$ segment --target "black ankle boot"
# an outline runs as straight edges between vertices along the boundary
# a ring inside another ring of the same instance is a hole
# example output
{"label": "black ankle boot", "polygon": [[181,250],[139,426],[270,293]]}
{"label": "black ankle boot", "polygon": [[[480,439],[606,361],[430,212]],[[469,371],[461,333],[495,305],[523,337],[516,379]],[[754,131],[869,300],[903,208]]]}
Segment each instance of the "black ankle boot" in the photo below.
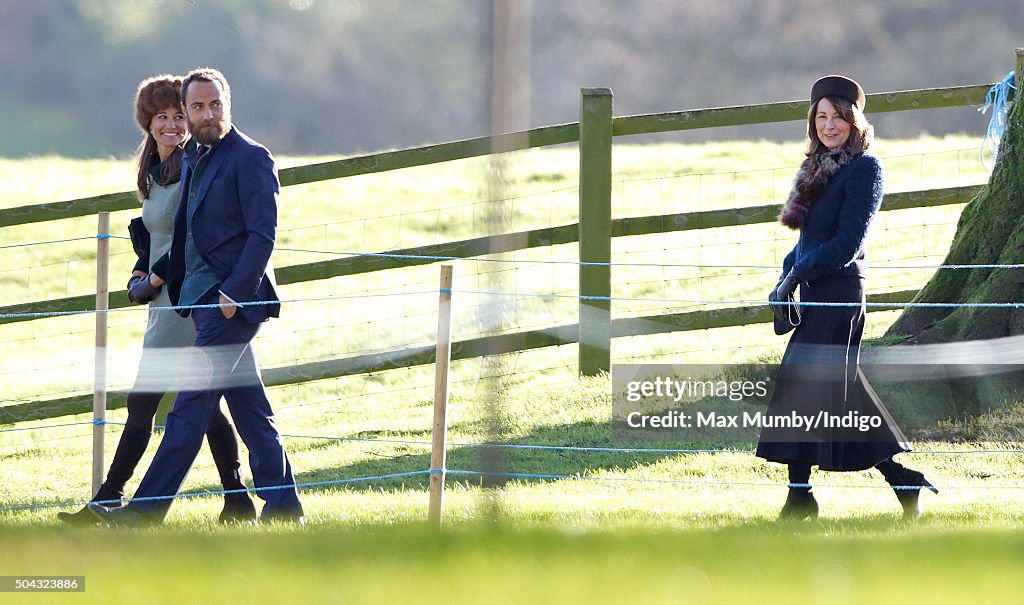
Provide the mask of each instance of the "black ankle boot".
{"label": "black ankle boot", "polygon": [[788,494],[787,499],[779,515],[778,520],[788,520],[817,519],[819,508],[814,496],[809,488],[794,488],[790,487]]}
{"label": "black ankle boot", "polygon": [[[81,526],[97,525],[100,521],[86,508],[84,507],[75,513],[63,512],[57,512],[57,518],[61,521],[70,525]],[[121,490],[111,487],[105,481],[90,502],[100,502],[107,506],[115,507],[120,505],[122,494]]]}
{"label": "black ankle boot", "polygon": [[[105,480],[91,501],[110,507],[120,506],[125,484],[129,480],[146,450],[151,436],[151,429],[125,426],[120,438],[112,461]],[[96,517],[85,508],[73,513],[59,512],[57,518],[63,522],[74,525],[91,525],[99,523]],[[141,399],[145,397],[152,398],[154,394],[142,393],[144,394],[133,393],[128,397]],[[156,400],[153,407],[159,403],[160,395],[155,393]]]}
{"label": "black ankle boot", "polygon": [[928,481],[921,472],[906,468],[890,459],[875,466],[883,475],[888,483],[893,487],[895,494],[903,509],[902,520],[911,521],[918,519],[921,514],[919,499],[921,488],[926,488],[937,494],[939,490]]}
{"label": "black ankle boot", "polygon": [[246,524],[255,522],[257,519],[257,514],[253,501],[246,492],[240,492],[225,494],[224,508],[220,514],[218,521],[222,524],[237,523]]}
{"label": "black ankle boot", "polygon": [[98,525],[99,521],[91,514],[87,508],[84,507],[75,513],[62,511],[57,513],[58,520],[72,526],[79,526]]}
{"label": "black ankle boot", "polygon": [[224,490],[232,493],[226,493],[224,507],[219,517],[219,523],[247,523],[255,521],[257,517],[254,503],[246,491],[246,487],[241,479],[240,470],[241,465],[237,439],[232,425],[224,424],[208,430],[207,438]]}

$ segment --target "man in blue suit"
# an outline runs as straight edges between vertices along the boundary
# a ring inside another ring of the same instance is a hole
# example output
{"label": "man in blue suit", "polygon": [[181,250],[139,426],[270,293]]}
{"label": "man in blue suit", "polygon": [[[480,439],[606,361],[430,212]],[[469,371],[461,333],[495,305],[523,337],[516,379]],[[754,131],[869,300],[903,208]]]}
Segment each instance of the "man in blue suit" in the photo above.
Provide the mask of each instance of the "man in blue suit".
{"label": "man in blue suit", "polygon": [[258,363],[251,343],[262,322],[279,315],[280,307],[270,260],[276,236],[279,185],[274,160],[268,150],[236,129],[231,122],[230,87],[220,71],[204,68],[191,71],[182,82],[182,97],[192,134],[199,147],[186,155],[167,280],[170,298],[180,314],[191,316],[197,329],[196,345],[207,374],[202,390],[180,392],[168,417],[164,436],[152,463],[129,505],[115,508],[89,505],[95,515],[112,526],[162,522],[198,453],[211,415],[223,394],[240,436],[249,449],[251,469],[259,497],[266,502],[260,518],[304,522],[290,464],[259,373]]}

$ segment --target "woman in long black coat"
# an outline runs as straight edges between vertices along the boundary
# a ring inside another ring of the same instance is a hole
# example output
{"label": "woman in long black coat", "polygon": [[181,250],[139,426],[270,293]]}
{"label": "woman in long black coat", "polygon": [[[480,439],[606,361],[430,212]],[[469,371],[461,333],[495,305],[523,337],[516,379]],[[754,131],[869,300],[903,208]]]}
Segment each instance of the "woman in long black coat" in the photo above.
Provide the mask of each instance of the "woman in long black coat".
{"label": "woman in long black coat", "polygon": [[[864,116],[865,95],[859,84],[843,76],[826,76],[813,84],[808,119],[807,158],[799,169],[793,189],[780,216],[781,223],[800,231],[798,243],[785,259],[781,279],[769,299],[778,322],[797,324],[781,363],[757,449],[757,456],[788,465],[790,490],[780,518],[815,518],[819,510],[809,483],[812,465],[829,471],[857,471],[876,467],[894,490],[908,520],[920,515],[918,500],[922,486],[937,491],[922,474],[893,461],[892,456],[910,449],[906,438],[864,377],[857,363],[865,318],[865,238],[883,197],[883,170],[879,159],[868,152],[874,131]],[[801,304],[799,313],[788,302],[799,286]],[[796,418],[814,419],[801,423]]]}

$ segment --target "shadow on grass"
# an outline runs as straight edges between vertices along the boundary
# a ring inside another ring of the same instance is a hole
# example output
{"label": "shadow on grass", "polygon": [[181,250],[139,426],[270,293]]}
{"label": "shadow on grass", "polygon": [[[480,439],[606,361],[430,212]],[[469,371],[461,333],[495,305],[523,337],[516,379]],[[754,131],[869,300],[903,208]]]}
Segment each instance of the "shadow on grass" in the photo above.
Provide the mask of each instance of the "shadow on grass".
{"label": "shadow on grass", "polygon": [[[366,491],[397,490],[426,490],[429,483],[430,456],[428,445],[421,445],[431,439],[429,433],[422,432],[397,435],[391,432],[369,431],[347,437],[368,440],[359,447],[365,447],[367,458],[351,464],[331,465],[331,449],[345,447],[353,442],[336,439],[302,439],[302,451],[314,451],[324,467],[298,472],[295,477],[297,484],[330,483],[322,486],[312,486],[302,491],[325,491],[335,489]],[[507,473],[568,476],[585,475],[600,471],[619,470],[625,471],[684,454],[669,452],[570,451],[563,449],[494,448],[449,443],[446,468],[455,470],[478,471],[482,469],[482,455],[489,450],[499,452],[500,470]],[[597,448],[620,447],[644,449],[687,449],[685,445],[663,441],[623,440],[613,432],[610,423],[586,421],[566,425],[541,427],[516,439],[514,444],[527,444],[558,448],[568,447]],[[482,475],[447,474],[447,485],[478,486],[488,484]],[[202,494],[209,491],[212,497],[223,489],[216,481],[190,487],[188,494]],[[408,441],[416,453],[382,453],[375,457],[375,450],[395,448],[395,441]],[[54,496],[34,501],[33,505],[45,507],[69,502]],[[363,478],[412,473],[423,473],[400,478],[358,481]],[[136,474],[141,477],[150,461],[146,457]],[[73,504],[83,503],[89,495],[83,494],[83,498]],[[553,477],[529,480],[554,481]],[[243,460],[243,474],[250,476]],[[129,485],[129,495],[136,485]]]}
{"label": "shadow on grass", "polygon": [[[673,440],[670,433],[615,431],[611,422],[584,421],[561,425],[539,427],[500,448],[449,443],[446,468],[452,471],[446,477],[446,485],[472,487],[500,485],[502,481],[554,482],[564,477],[586,476],[608,471],[625,473],[691,454],[675,450],[752,450],[756,445],[757,431],[739,435],[709,428],[700,432],[701,443]],[[878,381],[878,392],[912,440],[921,439],[954,442],[1015,442],[1020,440],[1024,417],[1024,406],[1016,402],[1021,389],[1018,373],[987,379],[981,396],[990,403],[979,415],[960,420],[948,385],[940,381]],[[348,442],[331,439],[314,439],[303,444],[303,450],[316,450],[324,467],[301,471],[296,475],[297,484],[331,483],[305,489],[319,491],[342,489],[361,491],[403,490],[426,490],[429,483],[430,456],[429,449],[430,432],[396,434],[384,431],[366,431],[350,437],[366,440],[366,458],[355,463],[330,466],[330,450]],[[733,414],[763,410],[766,402],[740,403],[709,400],[700,402],[699,408]],[[408,440],[417,453],[380,453],[375,438],[393,450],[396,441]],[[458,434],[479,434],[478,427],[457,425],[451,429]],[[486,469],[514,475],[509,477],[476,474]],[[600,448],[621,448],[652,451],[605,451]],[[410,475],[397,478],[371,479],[396,474]],[[203,487],[215,492],[219,486],[211,484]],[[559,448],[595,448],[585,451]],[[542,446],[535,450],[521,445]]]}
{"label": "shadow on grass", "polygon": [[[484,456],[490,454],[491,470],[528,477],[504,477],[509,480],[554,481],[564,477],[584,476],[603,471],[627,471],[688,454],[671,450],[693,450],[710,449],[707,445],[691,444],[623,436],[612,431],[611,423],[587,421],[565,425],[540,427],[501,448],[463,444],[449,444],[446,468],[450,471],[482,471],[485,467]],[[342,487],[355,490],[426,489],[429,483],[430,455],[427,450],[422,453],[387,455],[350,464],[300,473],[295,477],[298,483],[345,481],[367,477],[420,472],[425,474],[393,479],[346,482],[323,488]],[[445,485],[479,486],[500,483],[502,477],[448,472]],[[310,445],[317,449],[339,443],[321,441]],[[611,447],[653,451],[607,451],[602,449]],[[581,451],[560,448],[595,448]],[[542,446],[535,449],[519,445]],[[374,448],[374,443],[366,443],[367,448]],[[423,437],[409,439],[422,441]]]}
{"label": "shadow on grass", "polygon": [[[534,449],[514,447],[489,448],[456,443],[448,445],[447,469],[461,471],[482,471],[485,467],[484,452],[498,453],[496,465],[489,468],[512,474],[534,476],[506,478],[518,481],[550,483],[564,477],[586,476],[606,472],[621,474],[654,466],[663,461],[683,458],[689,454],[669,450],[753,449],[755,441],[723,441],[715,431],[707,432],[702,443],[681,443],[663,435],[625,435],[614,430],[610,422],[584,421],[554,426],[542,426],[515,438],[514,444],[545,446],[554,449]],[[1024,406],[1017,402],[1022,391],[1019,372],[976,380],[975,395],[992,404],[982,408],[982,414],[961,420],[951,419],[957,412],[949,385],[932,380],[914,384],[877,382],[878,392],[913,440],[924,438],[937,441],[1020,442],[1024,425]],[[364,459],[352,463],[331,465],[332,451],[352,443],[333,439],[312,439],[301,442],[303,451],[315,451],[320,468],[300,469],[295,480],[300,484],[329,483],[302,490],[314,493],[340,489],[359,491],[426,490],[429,482],[430,458],[427,445],[410,444],[405,452],[388,442],[383,450],[373,440],[428,442],[431,436],[425,431],[398,434],[385,431],[367,431],[350,436],[366,440]],[[447,486],[477,487],[499,483],[501,478],[489,482],[483,475],[448,473]],[[661,450],[657,451],[572,451],[566,448],[627,448]],[[481,433],[473,425],[453,425],[452,431],[462,435]],[[191,492],[219,492],[221,485],[212,482],[192,488]],[[359,480],[395,474],[410,474],[406,477],[378,480]],[[59,504],[58,499],[51,496],[35,503],[42,505]],[[710,404],[721,410],[726,404],[715,402]],[[11,454],[11,458],[27,455],[25,451]],[[763,407],[747,405],[745,409],[755,411]]]}

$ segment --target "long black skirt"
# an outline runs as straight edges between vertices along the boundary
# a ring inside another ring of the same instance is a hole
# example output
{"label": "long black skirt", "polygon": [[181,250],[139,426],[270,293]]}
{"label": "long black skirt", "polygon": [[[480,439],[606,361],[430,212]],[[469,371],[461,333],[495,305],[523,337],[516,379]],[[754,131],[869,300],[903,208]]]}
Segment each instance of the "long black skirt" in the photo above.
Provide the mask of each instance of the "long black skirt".
{"label": "long black skirt", "polygon": [[821,470],[844,471],[864,470],[899,453],[910,450],[907,439],[866,379],[859,366],[859,354],[865,319],[864,279],[859,277],[831,277],[801,287],[801,302],[860,303],[848,306],[802,306],[802,320],[793,333],[778,371],[756,452],[757,456],[773,462],[817,465]]}

